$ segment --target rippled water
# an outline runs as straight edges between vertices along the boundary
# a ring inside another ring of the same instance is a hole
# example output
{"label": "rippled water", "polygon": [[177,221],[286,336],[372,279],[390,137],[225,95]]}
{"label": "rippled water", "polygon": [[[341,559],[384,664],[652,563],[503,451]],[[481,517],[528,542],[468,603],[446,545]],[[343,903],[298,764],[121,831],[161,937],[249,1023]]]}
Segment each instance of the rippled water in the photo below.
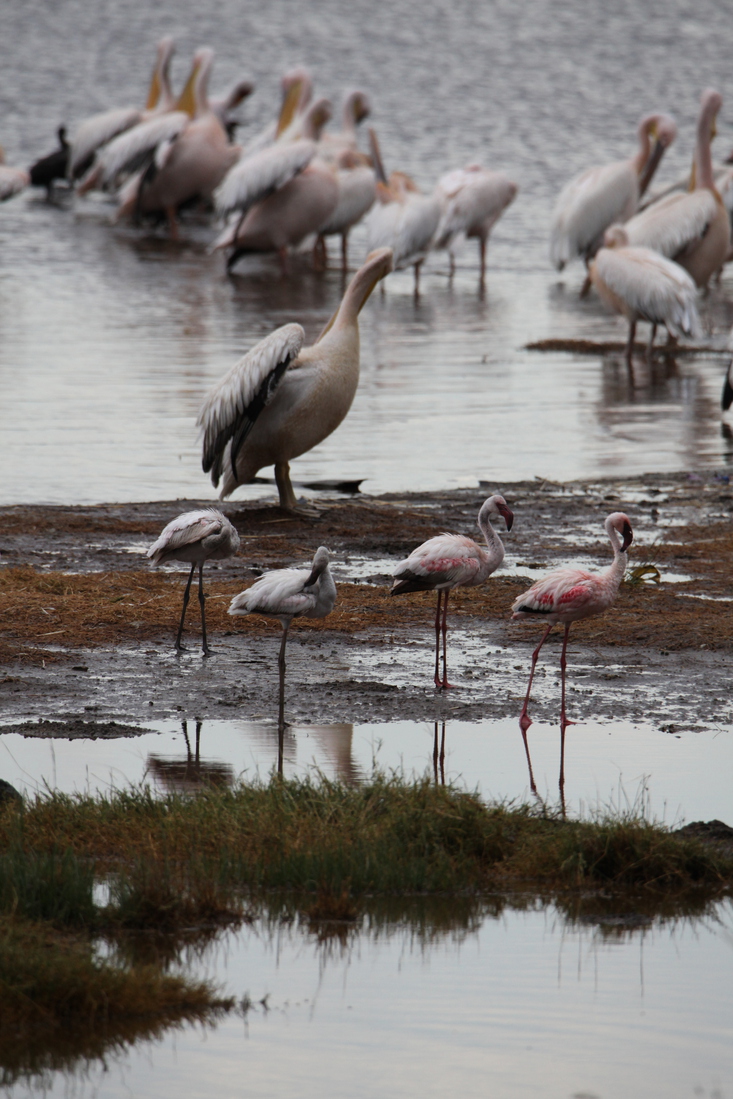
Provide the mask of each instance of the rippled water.
{"label": "rippled water", "polygon": [[[4,9],[4,82],[0,137],[10,163],[26,163],[53,147],[56,124],[73,125],[95,109],[142,101],[156,37],[170,31],[179,43],[173,79],[180,86],[193,47],[208,41],[217,52],[212,89],[217,93],[243,74],[256,79],[257,92],[242,109],[244,138],[272,115],[280,72],[299,61],[312,67],[320,91],[338,100],[346,86],[360,85],[370,93],[387,164],[409,170],[426,189],[447,169],[475,159],[508,172],[520,185],[520,195],[493,233],[486,295],[478,292],[473,246],[465,251],[455,283],[449,288],[444,258],[431,259],[418,303],[407,272],[390,277],[385,296],[375,295],[362,316],[362,380],[352,411],[337,433],[294,465],[294,478],[364,478],[366,492],[474,484],[478,478],[499,482],[540,474],[555,479],[728,464],[733,444],[721,433],[719,398],[723,359],[712,355],[638,370],[633,386],[619,358],[527,352],[527,342],[547,337],[624,338],[625,327],[594,299],[578,302],[581,270],[572,267],[560,278],[549,267],[546,239],[552,200],[565,180],[584,166],[632,153],[639,114],[660,107],[676,113],[681,133],[663,169],[669,179],[688,165],[699,92],[708,83],[729,90],[728,13],[711,2],[668,4],[660,18],[652,5],[497,3],[488,6],[396,3],[378,20],[370,3],[326,0],[296,13],[284,0],[261,6],[224,0],[203,12],[191,4],[67,3],[36,20],[27,4],[12,0]],[[227,279],[220,258],[205,254],[214,231],[204,223],[187,223],[182,244],[109,224],[111,207],[94,201],[51,205],[30,192],[0,207],[0,429],[6,459],[0,469],[0,502],[128,500],[214,494],[200,470],[195,418],[205,391],[248,347],[278,324],[297,318],[314,338],[342,292],[340,274],[316,275],[304,256],[285,279],[270,259],[251,259]],[[732,319],[733,275],[701,303],[710,341],[721,346]],[[718,154],[727,155],[733,140],[726,104],[719,121]],[[352,255],[363,255],[363,238],[356,233]],[[265,487],[238,490],[245,496],[269,494]]]}

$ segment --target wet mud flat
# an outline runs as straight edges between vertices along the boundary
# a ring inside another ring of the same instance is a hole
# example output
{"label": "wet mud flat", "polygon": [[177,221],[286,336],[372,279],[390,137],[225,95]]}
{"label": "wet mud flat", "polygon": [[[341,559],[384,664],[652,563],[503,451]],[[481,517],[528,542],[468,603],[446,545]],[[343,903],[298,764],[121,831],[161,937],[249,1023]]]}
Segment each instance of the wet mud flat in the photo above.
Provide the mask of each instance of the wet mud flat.
{"label": "wet mud flat", "polygon": [[[728,724],[733,628],[729,561],[733,552],[733,495],[726,473],[650,474],[636,478],[559,484],[541,480],[425,494],[355,495],[309,494],[316,516],[292,517],[273,504],[226,502],[222,509],[241,532],[242,544],[238,557],[206,566],[207,618],[214,655],[202,658],[197,602],[193,594],[188,610],[185,653],[176,656],[173,647],[187,565],[150,569],[144,552],[170,518],[203,502],[186,500],[91,507],[17,506],[0,508],[0,696],[4,728],[50,736],[133,736],[146,721],[172,716],[267,718],[277,714],[279,624],[256,617],[233,619],[225,614],[230,598],[265,570],[306,563],[320,544],[332,550],[339,597],[335,611],[323,622],[296,622],[288,646],[286,719],[301,722],[354,722],[470,720],[518,714],[540,625],[509,621],[512,599],[549,569],[570,563],[601,569],[611,560],[602,522],[611,511],[625,510],[636,532],[628,570],[641,573],[624,584],[612,611],[572,627],[569,651],[569,710],[577,720],[623,718],[653,721],[668,731]],[[453,592],[450,603],[449,674],[456,688],[438,693],[432,683],[435,596],[429,592],[391,599],[388,590],[392,567],[424,539],[447,529],[480,539],[475,517],[484,498],[499,488],[516,513],[513,531],[502,534],[506,549],[505,565],[483,588]],[[558,626],[544,648],[533,695],[533,717],[550,721],[559,719],[559,650],[562,632]]]}

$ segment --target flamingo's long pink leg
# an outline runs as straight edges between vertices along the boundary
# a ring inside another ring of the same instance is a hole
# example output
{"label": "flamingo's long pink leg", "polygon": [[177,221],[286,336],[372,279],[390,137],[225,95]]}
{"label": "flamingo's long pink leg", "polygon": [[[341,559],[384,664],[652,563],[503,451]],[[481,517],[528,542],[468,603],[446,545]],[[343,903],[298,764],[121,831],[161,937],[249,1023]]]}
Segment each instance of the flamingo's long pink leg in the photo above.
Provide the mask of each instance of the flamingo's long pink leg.
{"label": "flamingo's long pink leg", "polygon": [[441,606],[442,591],[438,589],[437,596],[438,596],[435,623],[435,665],[434,678],[435,686],[439,688],[442,686],[439,669],[440,649]]}
{"label": "flamingo's long pink leg", "polygon": [[520,727],[524,733],[532,723],[527,713],[527,709],[537,661],[540,651],[552,628],[552,622],[548,626],[532,656],[531,669],[528,687],[522,711],[520,715]]}
{"label": "flamingo's long pink leg", "polygon": [[561,669],[561,729],[563,733],[567,725],[575,724],[575,722],[569,721],[566,716],[565,707],[566,677],[566,651],[570,627],[570,623],[566,623],[560,663]]}
{"label": "flamingo's long pink leg", "polygon": [[446,590],[444,594],[443,614],[442,621],[443,653],[443,677],[441,685],[442,689],[452,688],[452,686],[447,679],[447,613],[450,590]]}

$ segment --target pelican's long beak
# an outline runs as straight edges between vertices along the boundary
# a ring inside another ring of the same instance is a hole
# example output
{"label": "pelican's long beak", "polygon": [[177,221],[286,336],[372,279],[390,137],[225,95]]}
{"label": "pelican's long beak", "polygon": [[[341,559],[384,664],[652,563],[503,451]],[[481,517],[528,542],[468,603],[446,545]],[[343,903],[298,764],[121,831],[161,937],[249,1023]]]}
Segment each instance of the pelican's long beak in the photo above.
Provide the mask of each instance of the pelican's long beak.
{"label": "pelican's long beak", "polygon": [[641,198],[647,189],[660,163],[665,151],[666,147],[655,134],[655,144],[639,179],[639,197]]}
{"label": "pelican's long beak", "polygon": [[278,120],[276,131],[276,138],[279,138],[287,129],[291,124],[295,116],[302,92],[303,82],[301,79],[296,79],[290,87],[285,95]]}
{"label": "pelican's long beak", "polygon": [[696,166],[694,158],[693,160],[690,178],[688,186],[688,192],[693,192],[696,188]]}
{"label": "pelican's long beak", "polygon": [[161,85],[157,65],[152,77],[146,104],[146,110],[151,111],[156,107],[160,98],[161,90]]}
{"label": "pelican's long beak", "polygon": [[194,61],[192,69],[182,92],[176,104],[175,109],[181,111],[185,111],[190,117],[194,117],[196,109],[196,104],[194,92],[196,81],[201,65],[201,60],[197,58]]}
{"label": "pelican's long beak", "polygon": [[376,134],[371,126],[368,131],[371,152],[375,171],[377,175],[378,182],[388,188],[388,181],[381,156],[381,152]]}

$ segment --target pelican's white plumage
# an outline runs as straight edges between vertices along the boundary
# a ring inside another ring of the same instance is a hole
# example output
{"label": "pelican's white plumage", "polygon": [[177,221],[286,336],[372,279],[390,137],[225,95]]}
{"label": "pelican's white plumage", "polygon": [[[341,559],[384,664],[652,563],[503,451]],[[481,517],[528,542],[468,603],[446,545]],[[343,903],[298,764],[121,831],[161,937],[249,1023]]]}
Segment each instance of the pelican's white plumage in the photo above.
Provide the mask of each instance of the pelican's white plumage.
{"label": "pelican's white plumage", "polygon": [[627,355],[630,361],[636,322],[641,319],[652,323],[652,342],[655,325],[664,324],[672,335],[677,336],[684,334],[696,338],[702,333],[696,303],[696,286],[689,274],[679,265],[649,248],[629,246],[625,228],[616,225],[606,232],[606,246],[599,250],[589,268],[590,279],[601,297],[616,311],[627,317],[630,327]]}
{"label": "pelican's white plumage", "polygon": [[141,122],[125,130],[106,144],[96,157],[94,165],[79,186],[78,193],[83,194],[93,188],[102,189],[114,184],[120,174],[134,172],[147,160],[153,156],[162,143],[172,141],[180,135],[192,119],[186,111],[175,110]]}
{"label": "pelican's white plumage", "polygon": [[342,268],[346,272],[348,257],[348,236],[350,229],[360,221],[373,206],[376,196],[376,175],[373,169],[365,165],[358,165],[354,167],[337,169],[335,174],[338,191],[338,197],[336,207],[319,230],[319,235],[323,237],[334,235],[340,235],[342,239]]}
{"label": "pelican's white plumage", "polygon": [[215,193],[216,210],[223,217],[235,211],[243,214],[253,205],[271,192],[280,188],[296,175],[305,169],[316,154],[317,146],[316,141],[302,139],[294,142],[270,145],[238,161],[229,171]]}
{"label": "pelican's white plumage", "polygon": [[30,182],[30,175],[27,170],[5,164],[5,153],[0,146],[0,202],[5,201],[22,191]]}
{"label": "pelican's white plumage", "polygon": [[146,107],[142,110],[130,107],[115,108],[92,115],[78,126],[71,139],[68,166],[68,178],[75,179],[86,169],[94,153],[120,134],[155,114],[171,110],[174,104],[169,78],[169,67],[175,48],[173,39],[167,35],[157,44],[156,61],[150,85]]}
{"label": "pelican's white plumage", "polygon": [[471,165],[446,173],[438,182],[436,189],[441,202],[442,213],[433,244],[433,248],[449,250],[452,274],[454,266],[454,254],[460,241],[467,238],[479,238],[481,281],[485,278],[486,246],[491,230],[507,207],[515,200],[518,188],[504,173],[485,169],[478,165]]}
{"label": "pelican's white plumage", "polygon": [[359,343],[358,314],[378,281],[391,270],[392,256],[388,248],[371,255],[351,280],[336,314],[314,345],[303,348],[304,333],[300,325],[287,325],[268,336],[239,361],[209,393],[198,419],[203,436],[203,470],[211,473],[215,487],[222,478],[221,497],[227,497],[238,484],[250,482],[263,466],[274,465],[281,505],[293,509],[297,504],[289,476],[289,461],[317,445],[342,422],[352,403],[359,380]]}
{"label": "pelican's white plumage", "polygon": [[730,245],[730,220],[728,212],[716,187],[711,154],[711,140],[715,133],[715,120],[722,104],[722,96],[712,88],[703,92],[698,120],[693,179],[695,188],[686,194],[671,194],[650,206],[627,222],[625,226],[630,244],[649,247],[674,260],[690,273],[698,286],[706,286],[711,276],[724,264]]}
{"label": "pelican's white plumage", "polygon": [[[641,119],[638,130],[639,149],[633,158],[587,169],[567,183],[558,196],[552,216],[550,239],[550,258],[556,268],[561,271],[566,263],[579,256],[589,261],[600,244],[605,229],[614,222],[625,222],[636,210],[640,195],[649,183],[665,149],[671,144],[676,135],[676,124],[669,116],[657,113]],[[652,149],[651,137],[657,141]]]}
{"label": "pelican's white plumage", "polygon": [[422,194],[407,176],[399,172],[392,172],[388,184],[377,182],[377,199],[366,218],[367,240],[367,251],[389,246],[394,253],[394,269],[401,269],[411,266],[415,266],[415,289],[419,284],[419,269],[428,253],[440,219],[441,211],[440,201],[436,193]]}

